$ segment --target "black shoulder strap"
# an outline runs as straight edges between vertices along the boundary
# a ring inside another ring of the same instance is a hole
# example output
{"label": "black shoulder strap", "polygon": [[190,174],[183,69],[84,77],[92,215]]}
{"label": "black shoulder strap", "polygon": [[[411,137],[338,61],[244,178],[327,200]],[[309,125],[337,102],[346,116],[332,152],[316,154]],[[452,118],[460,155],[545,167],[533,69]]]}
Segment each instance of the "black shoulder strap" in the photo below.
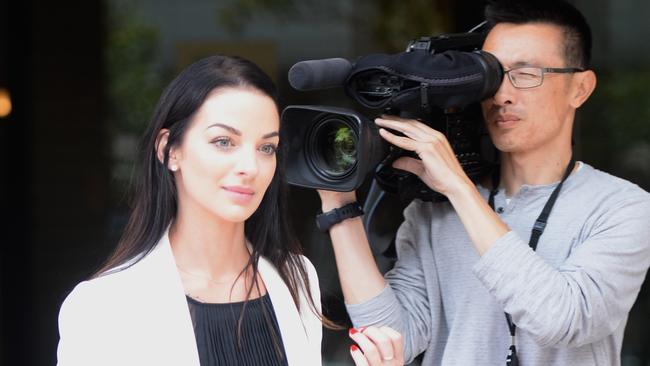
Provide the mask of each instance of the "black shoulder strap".
{"label": "black shoulder strap", "polygon": [[[535,251],[538,243],[538,242],[545,229],[549,217],[552,209],[558,197],[563,184],[571,173],[575,165],[575,160],[572,156],[563,176],[560,182],[552,192],[543,209],[536,221],[531,232],[531,236],[529,242],[529,246]],[[519,364],[515,343],[516,326],[512,320],[510,314],[505,313],[511,338],[511,344],[506,362],[506,366],[518,366]],[[494,210],[495,206],[493,202],[498,191],[500,176],[500,167],[496,166],[492,176],[492,185],[488,201],[491,208]]]}

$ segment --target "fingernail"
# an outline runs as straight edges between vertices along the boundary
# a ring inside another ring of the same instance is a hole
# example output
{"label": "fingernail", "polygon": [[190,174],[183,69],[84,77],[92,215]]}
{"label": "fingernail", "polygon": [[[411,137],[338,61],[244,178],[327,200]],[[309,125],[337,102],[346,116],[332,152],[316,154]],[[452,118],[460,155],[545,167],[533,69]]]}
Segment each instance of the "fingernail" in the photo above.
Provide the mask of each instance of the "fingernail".
{"label": "fingernail", "polygon": [[351,345],[350,347],[350,351],[353,352],[358,351],[358,347],[355,345]]}
{"label": "fingernail", "polygon": [[352,335],[356,334],[358,332],[357,329],[353,328],[350,328],[349,330],[349,334]]}

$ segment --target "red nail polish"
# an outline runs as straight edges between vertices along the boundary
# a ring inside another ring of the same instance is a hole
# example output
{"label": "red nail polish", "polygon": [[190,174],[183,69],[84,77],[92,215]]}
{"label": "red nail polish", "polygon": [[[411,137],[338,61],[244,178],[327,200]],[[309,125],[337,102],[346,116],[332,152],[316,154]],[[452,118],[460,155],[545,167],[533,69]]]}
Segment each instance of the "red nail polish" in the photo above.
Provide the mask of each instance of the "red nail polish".
{"label": "red nail polish", "polygon": [[350,351],[353,352],[358,351],[358,347],[355,345],[351,345],[350,347]]}
{"label": "red nail polish", "polygon": [[350,328],[349,330],[349,334],[352,335],[356,334],[358,331],[354,328]]}

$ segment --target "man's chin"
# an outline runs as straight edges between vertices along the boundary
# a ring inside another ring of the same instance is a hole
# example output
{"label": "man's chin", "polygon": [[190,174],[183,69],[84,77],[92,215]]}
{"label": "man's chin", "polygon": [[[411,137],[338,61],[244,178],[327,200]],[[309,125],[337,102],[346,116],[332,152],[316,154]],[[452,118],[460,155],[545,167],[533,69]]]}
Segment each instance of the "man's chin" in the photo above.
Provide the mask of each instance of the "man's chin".
{"label": "man's chin", "polygon": [[509,140],[503,140],[501,141],[497,140],[493,140],[493,142],[496,148],[502,153],[514,153],[519,152],[523,150],[522,146],[521,146],[513,141]]}

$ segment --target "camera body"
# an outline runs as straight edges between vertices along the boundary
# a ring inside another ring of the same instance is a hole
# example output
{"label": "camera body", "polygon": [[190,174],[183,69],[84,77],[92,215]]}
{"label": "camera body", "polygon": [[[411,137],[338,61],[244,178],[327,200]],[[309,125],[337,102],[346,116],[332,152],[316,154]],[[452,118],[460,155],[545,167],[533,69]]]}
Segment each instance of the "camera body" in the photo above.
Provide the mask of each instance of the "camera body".
{"label": "camera body", "polygon": [[[348,96],[377,115],[385,114],[418,120],[443,133],[449,141],[461,165],[470,178],[477,179],[490,170],[494,159],[494,149],[484,128],[479,102],[493,95],[498,89],[503,79],[502,67],[493,55],[478,50],[484,39],[483,33],[463,33],[420,38],[410,42],[405,52],[392,55],[376,54],[361,57],[353,65],[342,59],[298,62],[288,73],[291,85],[301,90],[320,89],[341,85]],[[356,190],[371,173],[384,191],[397,194],[404,202],[417,198],[431,201],[445,198],[431,190],[412,174],[391,168],[392,162],[399,157],[414,155],[389,144],[380,137],[372,118],[351,110],[336,107],[296,105],[285,107],[281,117],[285,136],[289,141],[287,168],[287,179],[290,184],[303,187],[342,191]]]}

